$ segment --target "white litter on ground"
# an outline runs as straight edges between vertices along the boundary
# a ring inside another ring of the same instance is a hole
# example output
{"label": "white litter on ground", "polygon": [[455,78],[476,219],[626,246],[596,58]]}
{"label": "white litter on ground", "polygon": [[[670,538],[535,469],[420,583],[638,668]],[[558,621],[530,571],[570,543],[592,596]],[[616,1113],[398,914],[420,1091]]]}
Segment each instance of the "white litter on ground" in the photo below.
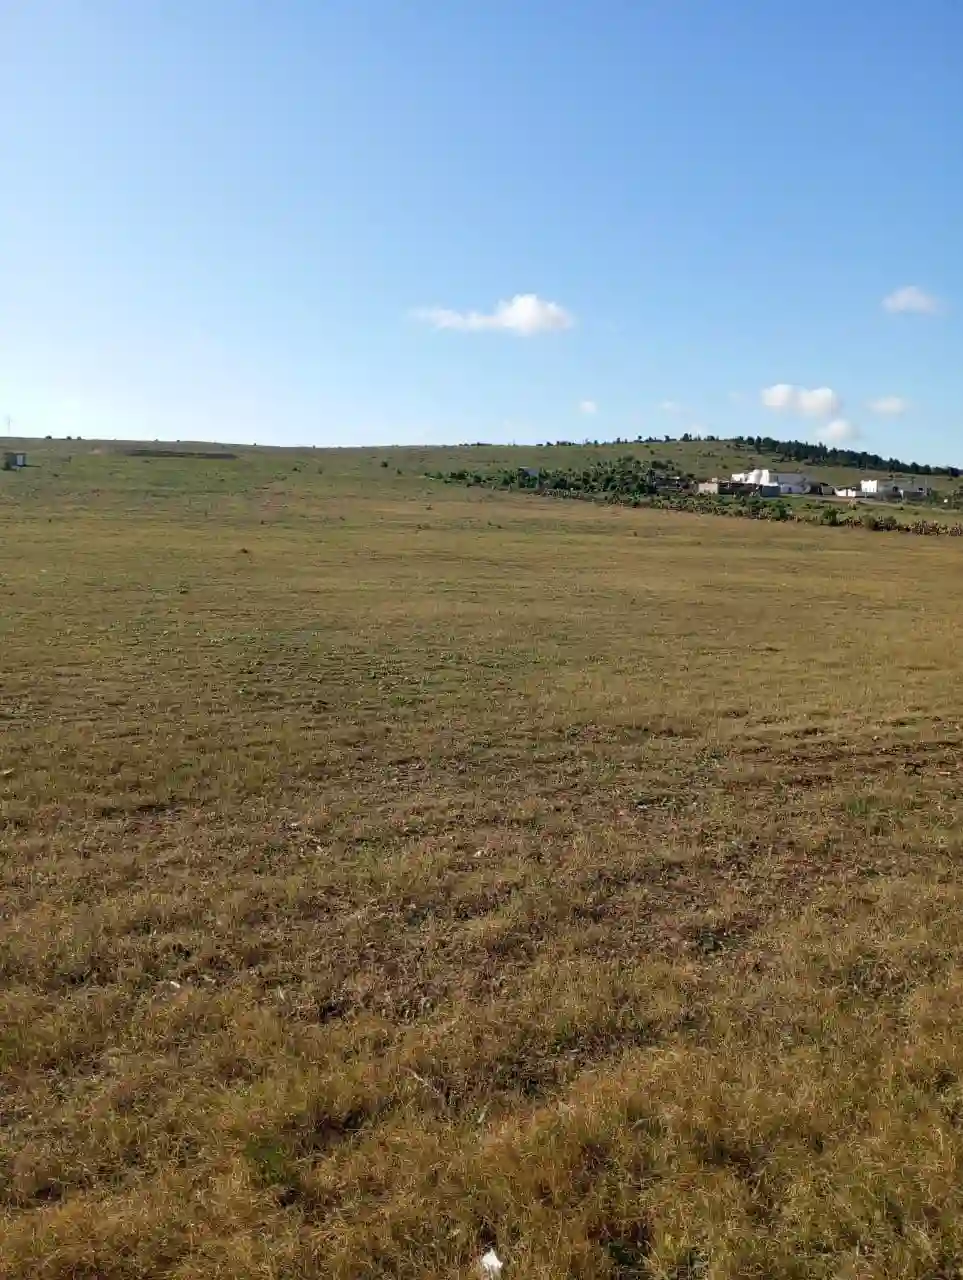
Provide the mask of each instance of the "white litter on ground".
{"label": "white litter on ground", "polygon": [[503,1269],[504,1264],[493,1249],[489,1249],[482,1257],[479,1264],[479,1271],[484,1280],[497,1280]]}

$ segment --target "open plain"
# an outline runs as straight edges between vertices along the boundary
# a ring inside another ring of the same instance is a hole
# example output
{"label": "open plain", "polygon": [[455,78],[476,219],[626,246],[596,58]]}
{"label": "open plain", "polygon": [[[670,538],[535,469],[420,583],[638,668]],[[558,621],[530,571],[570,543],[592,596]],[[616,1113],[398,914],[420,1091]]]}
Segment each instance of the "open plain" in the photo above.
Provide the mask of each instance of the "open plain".
{"label": "open plain", "polygon": [[0,491],[0,1276],[54,1280],[265,1280],[469,1277],[489,1247],[504,1261],[503,1280],[825,1277],[949,1280],[963,1268],[963,691],[963,543],[568,503],[431,484],[423,472],[452,466],[456,451],[238,451],[236,459],[132,457],[82,444],[44,443]]}

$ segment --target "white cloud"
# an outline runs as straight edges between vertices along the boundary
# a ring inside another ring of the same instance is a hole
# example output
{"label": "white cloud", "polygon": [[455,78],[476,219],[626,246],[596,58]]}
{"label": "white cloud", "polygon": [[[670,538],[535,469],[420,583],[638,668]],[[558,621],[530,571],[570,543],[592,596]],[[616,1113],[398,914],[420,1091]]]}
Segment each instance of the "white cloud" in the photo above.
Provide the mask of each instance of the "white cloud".
{"label": "white cloud", "polygon": [[819,433],[820,439],[829,444],[845,444],[859,439],[861,434],[857,426],[847,419],[837,418],[827,424]]}
{"label": "white cloud", "polygon": [[768,408],[778,411],[794,412],[813,417],[827,417],[839,411],[841,402],[839,396],[829,386],[810,389],[783,383],[773,385],[762,390],[760,396],[763,404]]}
{"label": "white cloud", "polygon": [[885,310],[892,313],[911,313],[934,314],[940,311],[942,306],[940,299],[927,293],[916,285],[908,285],[897,289],[883,299],[882,305]]}
{"label": "white cloud", "polygon": [[797,388],[797,402],[800,412],[807,416],[827,417],[839,411],[840,403],[840,398],[831,388],[821,387],[810,390],[803,388]]}
{"label": "white cloud", "polygon": [[762,402],[766,407],[777,410],[791,409],[795,406],[796,396],[796,388],[789,384],[776,384],[762,390],[760,394]]}
{"label": "white cloud", "polygon": [[660,402],[657,407],[664,412],[674,414],[679,414],[683,412],[683,407],[679,402],[669,399],[667,399]]}
{"label": "white cloud", "polygon": [[899,416],[909,409],[909,403],[906,399],[892,395],[887,395],[875,399],[869,402],[868,406],[871,411],[878,414],[888,416]]}
{"label": "white cloud", "polygon": [[589,399],[585,399],[579,402],[579,409],[582,414],[593,416],[597,414],[598,410],[598,404],[593,400]]}
{"label": "white cloud", "polygon": [[545,332],[564,330],[574,326],[574,317],[564,308],[555,302],[545,301],[534,294],[518,294],[509,301],[500,301],[492,313],[462,312],[440,307],[419,308],[412,313],[415,318],[430,324],[439,329],[448,329],[468,332],[491,331],[503,331],[526,337]]}

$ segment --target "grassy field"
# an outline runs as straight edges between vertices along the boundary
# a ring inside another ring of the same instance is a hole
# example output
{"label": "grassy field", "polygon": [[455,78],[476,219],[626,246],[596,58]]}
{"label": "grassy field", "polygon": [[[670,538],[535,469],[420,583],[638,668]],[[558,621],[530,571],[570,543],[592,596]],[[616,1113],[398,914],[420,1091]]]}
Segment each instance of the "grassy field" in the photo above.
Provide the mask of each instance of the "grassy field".
{"label": "grassy field", "polygon": [[[924,482],[937,491],[951,493],[962,483],[942,475],[930,476],[798,463],[730,441],[672,440],[659,443],[638,442],[534,446],[479,445],[447,447],[415,447],[350,451],[348,455],[322,450],[239,450],[238,465],[220,481],[203,468],[193,477],[182,467],[171,472],[163,459],[127,459],[117,468],[110,465],[119,449],[153,447],[142,445],[117,446],[94,441],[53,442],[29,440],[11,442],[3,448],[26,448],[31,459],[46,466],[48,460],[69,492],[78,482],[78,469],[93,483],[133,485],[137,490],[163,480],[192,489],[196,486],[227,484],[240,491],[274,476],[290,481],[295,465],[315,474],[319,467],[340,478],[342,483],[371,476],[372,468],[387,460],[393,475],[398,469],[410,479],[431,470],[446,472],[465,467],[484,471],[508,467],[580,468],[630,453],[644,461],[661,460],[679,471],[705,479],[764,466],[783,471],[803,471],[812,478],[839,485],[859,485],[860,478],[893,478],[902,483]],[[185,444],[173,448],[210,450],[219,446]],[[90,458],[99,458],[96,471],[87,474]],[[46,467],[45,482],[49,493],[51,469]]]}
{"label": "grassy field", "polygon": [[960,542],[532,500],[427,483],[423,470],[459,464],[455,451],[244,452],[234,461],[140,459],[53,443],[30,446],[35,468],[0,479],[0,1276],[71,1280],[469,1277],[490,1245],[506,1263],[502,1280],[958,1277],[963,1266],[963,844]]}

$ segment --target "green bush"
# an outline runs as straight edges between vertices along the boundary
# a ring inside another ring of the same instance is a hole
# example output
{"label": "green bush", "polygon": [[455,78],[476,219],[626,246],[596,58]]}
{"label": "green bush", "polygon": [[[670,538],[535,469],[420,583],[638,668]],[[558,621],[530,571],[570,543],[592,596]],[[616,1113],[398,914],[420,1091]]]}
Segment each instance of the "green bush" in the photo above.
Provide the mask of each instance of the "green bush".
{"label": "green bush", "polygon": [[[647,461],[627,455],[613,461],[599,460],[575,469],[542,469],[531,475],[528,468],[502,468],[483,471],[428,472],[426,477],[448,483],[482,487],[492,490],[515,490],[552,497],[634,507],[645,507],[698,514],[783,521],[798,520],[843,528],[861,528],[873,531],[899,530],[919,534],[947,532],[940,525],[921,520],[904,525],[893,512],[854,507],[843,510],[833,504],[806,503],[801,505],[756,497],[698,495],[685,485],[681,472],[666,473]],[[963,488],[959,500],[963,506]]]}

